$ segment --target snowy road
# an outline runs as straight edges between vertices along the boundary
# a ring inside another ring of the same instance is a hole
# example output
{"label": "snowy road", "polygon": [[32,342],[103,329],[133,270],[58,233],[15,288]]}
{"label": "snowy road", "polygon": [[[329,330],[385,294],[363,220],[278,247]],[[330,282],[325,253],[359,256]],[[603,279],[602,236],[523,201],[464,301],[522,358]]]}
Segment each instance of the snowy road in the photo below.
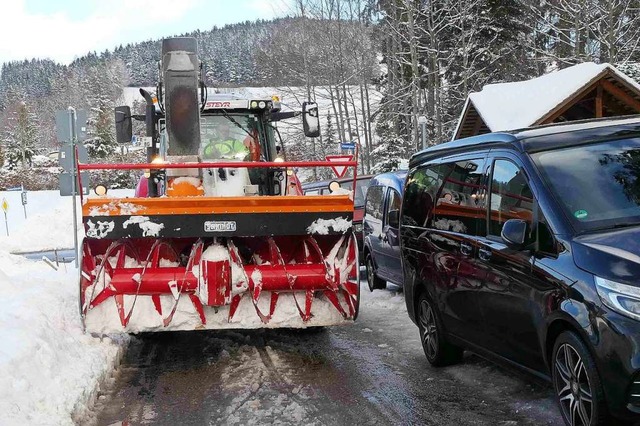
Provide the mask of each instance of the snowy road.
{"label": "snowy road", "polygon": [[88,422],[101,425],[121,424],[250,424],[422,424],[445,425],[524,425],[563,424],[553,399],[551,386],[516,370],[500,368],[469,353],[461,365],[440,369],[430,367],[422,352],[416,327],[408,319],[402,298],[389,291],[363,292],[361,315],[355,325],[328,329],[320,332],[288,330],[164,333],[133,338],[126,358],[105,394],[100,396]]}

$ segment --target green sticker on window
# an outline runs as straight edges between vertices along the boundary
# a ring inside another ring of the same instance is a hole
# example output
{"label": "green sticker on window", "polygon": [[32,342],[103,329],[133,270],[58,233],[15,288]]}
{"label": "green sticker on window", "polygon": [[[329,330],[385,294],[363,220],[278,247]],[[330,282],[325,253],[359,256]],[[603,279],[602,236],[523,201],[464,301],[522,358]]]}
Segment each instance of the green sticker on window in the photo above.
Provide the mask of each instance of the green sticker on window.
{"label": "green sticker on window", "polygon": [[588,212],[585,210],[576,210],[578,211],[574,212],[574,216],[578,219],[584,219],[588,216]]}

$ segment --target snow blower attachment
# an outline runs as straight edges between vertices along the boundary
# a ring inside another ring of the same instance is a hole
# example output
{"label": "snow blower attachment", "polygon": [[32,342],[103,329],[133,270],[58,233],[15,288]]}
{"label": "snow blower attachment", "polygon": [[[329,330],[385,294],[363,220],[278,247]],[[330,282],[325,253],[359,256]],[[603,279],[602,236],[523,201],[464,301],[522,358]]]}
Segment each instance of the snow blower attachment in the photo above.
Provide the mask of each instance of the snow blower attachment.
{"label": "snow blower attachment", "polygon": [[[207,98],[205,88],[193,91],[197,47],[194,39],[173,39],[163,44],[162,84],[158,87],[158,98],[164,100],[164,108],[154,106],[148,93],[144,93],[148,103],[146,115],[140,118],[147,121],[147,133],[152,139],[148,164],[78,164],[79,171],[100,169],[145,170],[135,198],[89,198],[83,200],[83,218],[86,234],[82,247],[80,290],[81,313],[87,331],[96,333],[202,329],[323,326],[351,322],[357,317],[359,300],[357,244],[352,229],[353,201],[349,195],[321,196],[303,196],[294,190],[299,186],[293,168],[329,167],[335,164],[323,161],[289,162],[279,157],[280,150],[276,149],[272,122],[301,114],[281,111],[276,99]],[[116,125],[127,127],[132,116],[120,108],[116,117]],[[221,136],[220,129],[229,124],[240,144],[226,134]],[[316,109],[306,120],[313,120],[307,128],[319,128]],[[236,145],[243,156],[225,157],[225,148],[235,149]],[[214,150],[208,148],[222,138],[227,138]],[[345,166],[352,168],[356,174],[356,162],[344,162]]]}

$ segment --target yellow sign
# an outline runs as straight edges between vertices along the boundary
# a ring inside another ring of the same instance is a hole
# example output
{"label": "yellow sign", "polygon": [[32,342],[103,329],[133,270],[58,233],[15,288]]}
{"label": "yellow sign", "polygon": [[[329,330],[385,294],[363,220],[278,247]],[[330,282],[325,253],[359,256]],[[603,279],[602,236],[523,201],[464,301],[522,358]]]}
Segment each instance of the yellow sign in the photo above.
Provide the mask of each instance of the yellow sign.
{"label": "yellow sign", "polygon": [[6,199],[7,198],[3,198],[3,200],[1,206],[4,212],[6,213],[8,211],[9,205]]}

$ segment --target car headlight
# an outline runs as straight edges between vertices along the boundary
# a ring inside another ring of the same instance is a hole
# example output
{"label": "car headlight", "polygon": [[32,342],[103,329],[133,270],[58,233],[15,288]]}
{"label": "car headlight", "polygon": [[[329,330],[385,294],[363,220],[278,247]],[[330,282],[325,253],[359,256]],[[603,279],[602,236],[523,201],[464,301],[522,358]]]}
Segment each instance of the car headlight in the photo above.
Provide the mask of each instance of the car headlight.
{"label": "car headlight", "polygon": [[595,280],[597,292],[605,305],[617,312],[640,321],[640,288],[633,286],[623,284],[596,276]]}
{"label": "car headlight", "polygon": [[357,232],[362,232],[363,228],[363,224],[361,223],[358,223],[354,224],[354,231]]}

